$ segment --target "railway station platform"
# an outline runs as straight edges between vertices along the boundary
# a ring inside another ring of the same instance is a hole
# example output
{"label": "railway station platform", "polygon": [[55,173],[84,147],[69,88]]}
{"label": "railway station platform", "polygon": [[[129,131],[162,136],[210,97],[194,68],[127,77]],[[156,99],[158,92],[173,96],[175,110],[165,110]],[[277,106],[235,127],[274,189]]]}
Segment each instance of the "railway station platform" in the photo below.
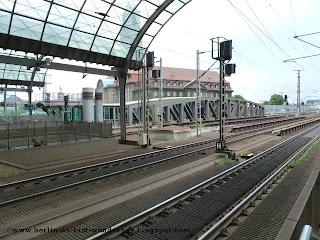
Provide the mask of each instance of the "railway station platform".
{"label": "railway station platform", "polygon": [[[45,147],[37,147],[20,149],[16,149],[1,151],[0,162],[0,175],[4,176],[11,173],[6,166],[25,170],[29,170],[47,167],[62,166],[62,165],[89,162],[96,162],[105,159],[113,159],[131,155],[135,155],[151,151],[172,146],[175,146],[218,137],[218,132],[210,132],[204,133],[199,136],[187,138],[180,140],[173,140],[169,141],[157,140],[155,138],[155,133],[150,133],[151,146],[147,148],[142,148],[138,146],[133,146],[121,144],[118,143],[118,137],[113,137],[85,142],[69,143],[53,145],[49,145]],[[138,133],[134,134],[128,135],[128,140],[136,141],[138,138]]]}

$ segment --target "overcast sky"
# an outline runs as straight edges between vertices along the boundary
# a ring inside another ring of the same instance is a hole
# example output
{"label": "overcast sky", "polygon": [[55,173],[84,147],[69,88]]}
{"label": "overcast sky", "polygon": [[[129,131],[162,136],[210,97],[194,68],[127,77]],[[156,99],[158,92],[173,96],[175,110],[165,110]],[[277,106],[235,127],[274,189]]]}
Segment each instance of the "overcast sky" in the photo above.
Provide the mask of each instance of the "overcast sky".
{"label": "overcast sky", "polygon": [[[316,57],[298,60],[294,62],[284,63],[286,59],[301,57],[320,53],[320,49],[304,43],[294,38],[295,35],[301,35],[320,31],[319,25],[320,21],[319,11],[320,7],[320,0],[229,0],[194,0],[174,16],[156,37],[149,50],[155,51],[156,57],[163,57],[163,67],[196,68],[196,50],[205,51],[211,51],[210,38],[221,36],[233,40],[234,49],[232,63],[236,63],[237,67],[235,75],[226,79],[230,82],[235,94],[241,94],[247,99],[257,102],[268,100],[273,93],[288,94],[290,103],[296,102],[297,74],[294,70],[303,69],[301,73],[301,100],[320,98],[320,56]],[[48,74],[52,75],[52,83],[48,87],[48,91],[58,92],[60,85],[65,93],[80,92],[82,87],[95,87],[100,76],[89,75],[82,79],[82,74],[54,71],[50,70]],[[200,54],[201,64],[201,69],[207,69],[213,62],[210,53]],[[320,46],[320,33],[300,38]]]}

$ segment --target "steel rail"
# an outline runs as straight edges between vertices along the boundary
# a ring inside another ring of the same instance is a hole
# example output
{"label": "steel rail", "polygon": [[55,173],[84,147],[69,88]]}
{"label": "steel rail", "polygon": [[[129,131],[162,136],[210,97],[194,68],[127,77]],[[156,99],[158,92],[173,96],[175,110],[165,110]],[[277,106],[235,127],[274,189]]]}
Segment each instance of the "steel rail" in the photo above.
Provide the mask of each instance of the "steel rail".
{"label": "steel rail", "polygon": [[[132,160],[136,158],[140,158],[163,153],[176,150],[185,148],[187,147],[210,143],[218,140],[218,138],[214,138],[216,139],[212,139],[200,141],[195,143],[191,143],[174,147],[169,148],[167,149],[163,149],[150,152],[122,158],[109,161],[90,165],[62,171],[35,177],[21,180],[13,182],[2,184],[0,184],[0,188],[5,187],[13,186],[19,184],[27,183],[29,182],[47,178],[70,173],[92,168],[104,166],[104,165],[109,164],[119,163],[123,161],[128,161]],[[238,136],[242,135],[246,133],[256,132],[256,131],[268,129],[273,127],[275,126],[268,126],[268,127],[257,129],[250,130],[246,132],[236,133],[227,136],[227,138]]]}
{"label": "steel rail", "polygon": [[191,194],[195,193],[213,183],[218,181],[235,172],[253,162],[258,160],[265,155],[276,150],[278,148],[305,134],[315,128],[320,126],[320,125],[317,125],[300,133],[280,143],[279,143],[272,147],[245,161],[226,170],[206,180],[201,183],[194,186],[168,199],[144,211],[113,226],[108,228],[109,232],[101,232],[90,237],[85,240],[90,240],[97,239],[101,237],[106,234],[111,233],[119,229],[124,229],[130,225],[133,221],[138,221],[138,219],[144,219],[156,212],[158,212],[162,209],[166,207],[171,206],[178,202],[180,200],[185,198]]}
{"label": "steel rail", "polygon": [[[210,148],[216,147],[211,145],[210,146],[195,150],[162,159],[148,163],[143,164],[138,166],[128,168],[123,170],[101,175],[96,177],[92,177],[72,183],[66,184],[62,186],[56,187],[42,191],[37,192],[13,199],[1,202],[0,206],[26,199],[66,188],[85,183],[104,178],[110,177],[143,168],[176,158],[192,154],[199,152],[204,151]],[[189,147],[196,147],[201,145],[205,145],[210,143],[214,143],[217,139],[210,139],[194,143],[192,143],[175,147],[169,149],[165,149],[148,153],[110,161],[103,163],[96,164],[85,167],[78,168],[56,173],[33,178],[7,184],[0,186],[0,188],[11,187],[11,189],[14,185],[25,184],[37,180],[44,179],[54,176],[61,175],[72,172],[75,174],[80,170],[86,169],[88,172],[90,168],[96,167],[100,167],[104,165],[112,164],[117,163],[123,161],[127,162],[135,158],[145,158],[145,156],[163,154],[168,153],[172,151],[179,150]],[[233,140],[227,142],[231,143],[236,142],[241,140],[261,134],[261,131],[257,134],[248,136]],[[236,133],[228,137],[233,137],[245,134],[243,133]],[[252,130],[249,132],[254,132],[259,130]]]}
{"label": "steel rail", "polygon": [[211,234],[217,232],[224,226],[228,223],[232,221],[236,214],[240,211],[254,199],[255,199],[257,195],[269,185],[290,163],[295,160],[303,154],[320,136],[320,134],[315,137],[307,144],[281,165],[278,169],[274,170],[270,175],[246,197],[229,212],[221,219],[210,228],[202,235],[197,239],[200,240],[204,240],[210,237]]}
{"label": "steel rail", "polygon": [[134,167],[129,168],[119,171],[90,178],[85,180],[81,180],[74,183],[67,184],[59,187],[54,188],[44,191],[35,193],[11,200],[3,202],[0,203],[0,206],[4,205],[21,200],[51,192],[70,187],[100,179],[110,177],[117,175],[126,173],[132,171],[147,167],[153,165],[158,164],[162,162],[168,161],[175,158],[181,157],[206,150],[213,147],[214,146],[210,146],[206,147],[189,152],[176,155],[159,160]]}
{"label": "steel rail", "polygon": [[17,184],[26,183],[32,181],[64,174],[68,174],[74,172],[80,171],[81,170],[88,169],[96,167],[100,167],[109,164],[119,163],[124,161],[128,161],[132,160],[136,158],[140,158],[147,157],[151,155],[155,155],[177,150],[189,147],[207,144],[208,143],[216,141],[218,139],[208,139],[210,140],[205,140],[194,143],[184,144],[186,145],[181,145],[176,147],[172,147],[167,149],[163,149],[150,152],[136,155],[122,158],[105,162],[90,165],[63,171],[53,173],[40,176],[21,180],[0,185],[0,188],[5,187],[12,186]]}
{"label": "steel rail", "polygon": [[[152,162],[133,167],[129,168],[119,171],[107,174],[101,175],[96,177],[92,177],[88,179],[78,181],[74,183],[66,184],[62,186],[49,189],[45,191],[37,192],[33,194],[25,195],[25,196],[6,201],[1,202],[0,205],[1,206],[18,201],[37,196],[55,191],[78,185],[81,184],[104,178],[111,177],[116,175],[123,174],[128,172],[133,171],[150,166],[158,164],[162,162],[169,161],[173,159],[181,157],[199,152],[207,150],[211,148],[215,148],[214,144],[206,147],[188,152],[165,158]],[[229,143],[233,143],[253,136],[247,136],[242,138],[229,141],[227,142]],[[212,139],[210,140],[205,140],[209,143],[216,141],[218,139]]]}

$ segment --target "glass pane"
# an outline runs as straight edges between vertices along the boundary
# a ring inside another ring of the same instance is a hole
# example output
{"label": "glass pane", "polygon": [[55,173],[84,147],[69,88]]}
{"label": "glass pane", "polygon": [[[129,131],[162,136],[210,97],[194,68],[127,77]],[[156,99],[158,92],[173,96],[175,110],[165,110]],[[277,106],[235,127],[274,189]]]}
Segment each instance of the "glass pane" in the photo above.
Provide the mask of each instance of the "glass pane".
{"label": "glass pane", "polygon": [[79,12],[71,10],[64,7],[53,5],[51,9],[51,11],[49,15],[48,21],[53,23],[68,27],[72,28]]}
{"label": "glass pane", "polygon": [[21,36],[22,37],[31,39],[40,40],[41,34],[43,27],[43,22],[37,21],[24,17],[22,17],[14,15],[13,18],[10,34],[17,36]]}
{"label": "glass pane", "polygon": [[1,21],[0,28],[0,33],[8,33],[9,26],[11,15],[11,14],[5,12],[1,12],[0,10],[0,23]]}
{"label": "glass pane", "polygon": [[130,29],[123,28],[120,32],[120,34],[118,38],[119,41],[131,44],[134,40],[138,33],[138,32],[135,31]]}
{"label": "glass pane", "polygon": [[99,37],[96,37],[94,44],[93,43],[92,51],[96,51],[94,52],[109,54],[112,46],[113,45],[113,41],[111,40]]}
{"label": "glass pane", "polygon": [[117,5],[130,11],[131,11],[142,1],[140,0],[128,0],[126,1],[120,1],[116,2],[116,6]]}
{"label": "glass pane", "polygon": [[75,27],[76,30],[80,30],[85,32],[94,34],[97,32],[99,25],[101,21],[100,19],[91,17],[85,14],[83,14],[81,13]]}
{"label": "glass pane", "polygon": [[110,4],[104,1],[91,0],[87,0],[87,1],[82,11],[83,12],[88,13],[92,15],[100,16],[101,17],[103,15],[98,15],[97,12],[103,13],[103,14],[107,13],[108,9],[110,8]]}
{"label": "glass pane", "polygon": [[45,31],[44,29],[43,41],[52,43],[60,45],[67,45],[71,30],[66,28],[55,26],[51,24],[46,24]]}
{"label": "glass pane", "polygon": [[41,20],[45,20],[47,15],[50,4],[51,3],[41,0],[34,0],[30,1],[26,0],[20,0],[16,2],[15,13],[18,13],[35,18],[37,18]]}
{"label": "glass pane", "polygon": [[4,9],[12,11],[14,3],[14,1],[12,0],[1,0],[0,3],[0,7]]}
{"label": "glass pane", "polygon": [[180,8],[184,6],[184,5],[181,1],[177,0],[173,0],[175,1],[173,2],[165,9],[172,13],[176,13]]}
{"label": "glass pane", "polygon": [[89,50],[91,46],[93,39],[94,36],[90,34],[82,33],[77,31],[73,31],[73,33],[70,42],[69,46],[85,50]]}
{"label": "glass pane", "polygon": [[166,23],[168,19],[173,15],[165,11],[163,11],[158,17],[156,20],[158,23],[162,24]]}
{"label": "glass pane", "polygon": [[77,1],[73,0],[71,1],[59,0],[55,0],[54,3],[55,5],[55,3],[59,3],[63,5],[73,9],[76,10],[80,10],[85,0],[75,0]]}
{"label": "glass pane", "polygon": [[123,43],[116,42],[112,50],[111,55],[121,57],[126,58],[128,52],[130,48],[130,45]]}
{"label": "glass pane", "polygon": [[122,25],[125,22],[129,15],[129,12],[123,10],[115,6],[113,6],[108,13],[107,21],[108,19],[108,21]]}
{"label": "glass pane", "polygon": [[150,35],[155,36],[161,28],[162,26],[156,23],[152,23],[150,27],[149,28],[146,33]]}
{"label": "glass pane", "polygon": [[152,4],[151,4],[146,1],[141,1],[141,2],[138,7],[134,12],[138,15],[140,15],[146,18],[148,18],[156,11],[157,7]]}

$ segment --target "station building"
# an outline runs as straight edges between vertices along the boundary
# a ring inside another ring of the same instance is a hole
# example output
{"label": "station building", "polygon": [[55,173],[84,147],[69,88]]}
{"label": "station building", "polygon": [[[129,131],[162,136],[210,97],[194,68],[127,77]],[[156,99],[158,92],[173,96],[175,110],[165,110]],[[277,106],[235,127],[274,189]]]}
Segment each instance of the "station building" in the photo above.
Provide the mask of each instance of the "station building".
{"label": "station building", "polygon": [[[196,69],[175,68],[169,67],[163,67],[163,97],[197,97]],[[120,96],[118,80],[113,78],[107,78],[98,81],[97,86],[98,89],[103,89],[103,103],[109,104],[114,103],[119,103]],[[215,71],[208,71],[200,78],[201,86],[201,97],[219,97],[219,74]],[[126,101],[129,102],[138,100],[139,96],[139,91],[141,91],[141,72],[133,71],[129,71],[126,86]],[[152,79],[148,81],[149,85],[149,99],[159,98],[160,82],[160,78],[156,79]],[[229,82],[226,81],[226,97],[231,97],[233,91]],[[200,76],[206,71],[202,70],[201,69]],[[138,81],[140,78],[140,85],[138,85]],[[159,69],[159,67],[155,67],[154,69]]]}

